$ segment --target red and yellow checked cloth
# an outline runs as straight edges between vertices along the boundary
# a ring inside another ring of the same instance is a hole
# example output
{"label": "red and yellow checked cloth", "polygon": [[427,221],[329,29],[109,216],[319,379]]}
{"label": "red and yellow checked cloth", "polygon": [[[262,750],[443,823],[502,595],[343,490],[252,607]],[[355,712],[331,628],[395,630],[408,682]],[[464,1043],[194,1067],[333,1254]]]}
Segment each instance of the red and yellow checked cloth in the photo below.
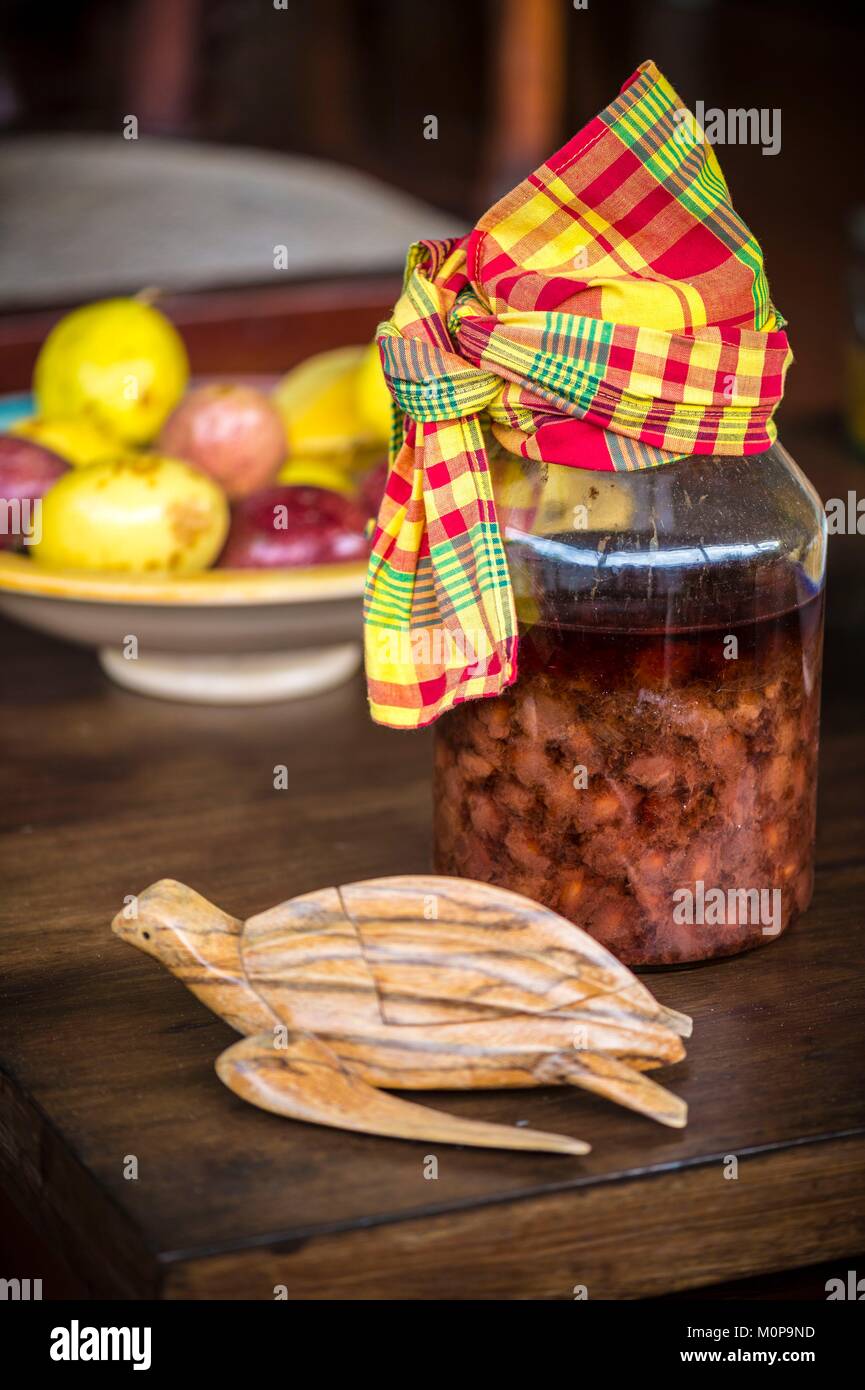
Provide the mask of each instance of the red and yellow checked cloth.
{"label": "red and yellow checked cloth", "polygon": [[463,700],[498,694],[516,679],[517,631],[512,591],[491,488],[482,428],[487,422],[503,445],[527,458],[599,470],[639,470],[693,454],[740,455],[763,452],[775,438],[773,419],[791,356],[783,321],[770,303],[760,247],[734,210],[716,157],[673,89],[651,62],[631,77],[618,98],[555,155],[488,211],[467,238],[415,244],[408,256],[403,294],[378,336],[383,366],[395,404],[395,429],[388,483],[373,536],[365,602],[366,671],[373,719],[393,727],[421,727]]}

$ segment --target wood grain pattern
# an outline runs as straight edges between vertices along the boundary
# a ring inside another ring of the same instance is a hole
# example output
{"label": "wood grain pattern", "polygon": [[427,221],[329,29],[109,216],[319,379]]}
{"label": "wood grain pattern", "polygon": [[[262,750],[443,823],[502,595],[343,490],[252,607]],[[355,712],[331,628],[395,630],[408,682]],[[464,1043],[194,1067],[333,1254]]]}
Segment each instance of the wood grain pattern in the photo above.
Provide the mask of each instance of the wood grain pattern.
{"label": "wood grain pattern", "polygon": [[580,1155],[589,1151],[589,1145],[566,1136],[463,1119],[406,1101],[375,1088],[346,1066],[331,1048],[309,1034],[289,1032],[284,1048],[275,1048],[273,1034],[247,1038],[225,1050],[216,1062],[217,1073],[227,1087],[246,1101],[275,1114],[340,1129],[382,1136],[490,1148]]}
{"label": "wood grain pattern", "polygon": [[[281,1285],[292,1299],[572,1299],[581,1285],[591,1300],[647,1298],[700,1287],[711,1280],[744,1278],[755,1273],[848,1256],[865,1245],[865,1215],[861,1200],[863,1149],[860,1143],[841,1140],[793,1148],[783,1155],[762,1152],[744,1159],[739,1182],[724,1181],[722,1161],[578,1190],[536,1195],[532,1200],[424,1216],[349,1234],[336,1233],[326,1239],[170,1262],[163,1271],[167,1298],[271,1298]],[[808,1219],[798,1224],[789,1214],[803,1211],[803,1193],[808,1192]]]}
{"label": "wood grain pattern", "polygon": [[173,880],[160,880],[138,895],[115,915],[111,926],[116,935],[156,958],[185,984],[199,1000],[238,1032],[249,1035],[271,1027],[279,1021],[264,1001],[249,985],[241,958],[240,937],[242,922],[217,908],[200,894]]}
{"label": "wood grain pattern", "polygon": [[[341,903],[357,926],[365,957],[374,975],[384,1017],[394,1024],[468,1021],[492,1014],[519,1012],[568,1013],[588,1006],[601,1016],[628,1021],[633,1026],[660,1019],[660,1006],[633,974],[588,934],[552,912],[544,912],[533,901],[499,888],[490,893],[488,885],[434,875],[391,878],[385,891],[378,880],[341,886]],[[672,1041],[671,1061],[683,1055]],[[690,1020],[682,1020],[681,1027],[690,1033]]]}
{"label": "wood grain pattern", "polygon": [[[229,1025],[252,1038],[250,1048],[232,1048],[217,1061],[217,1073],[236,1094],[277,1114],[372,1133],[473,1144],[506,1148],[576,1151],[565,1139],[553,1146],[549,1135],[473,1125],[370,1093],[379,1085],[405,1089],[465,1089],[551,1085],[578,1086],[676,1128],[686,1124],[687,1105],[639,1073],[646,1068],[682,1060],[691,1019],[662,1008],[626,967],[580,928],[528,899],[490,885],[431,875],[380,878],[299,896],[242,924],[175,880],[158,881],[117,913],[111,926],[116,935],[159,961]],[[291,1029],[289,1040],[275,1039],[275,1023]]]}
{"label": "wood grain pattern", "polygon": [[[369,724],[360,681],[310,701],[246,711],[172,706],[125,693],[104,680],[91,653],[0,623],[0,746],[4,791],[0,803],[0,1178],[7,1195],[65,1258],[85,1294],[272,1298],[274,1284],[286,1283],[293,1297],[571,1297],[574,1283],[588,1282],[591,1297],[640,1297],[858,1255],[865,1245],[865,1095],[859,1079],[865,1044],[863,901],[865,897],[865,750],[858,665],[865,620],[865,553],[859,536],[838,536],[830,544],[816,887],[813,907],[785,938],[754,954],[644,977],[664,1003],[696,1019],[687,1059],[669,1070],[670,1085],[690,1104],[687,1130],[663,1128],[569,1087],[487,1091],[447,1097],[452,1113],[585,1137],[593,1152],[579,1157],[439,1149],[439,1179],[424,1179],[425,1146],[277,1121],[231,1095],[213,1076],[213,1059],[237,1037],[176,981],[108,934],[105,926],[124,897],[166,872],[205,891],[235,918],[329,883],[430,869],[429,736],[393,734]],[[818,422],[784,440],[826,499],[861,486],[861,465],[844,452],[833,430]],[[289,791],[272,788],[276,763],[289,767]],[[739,1181],[723,1180],[723,1158],[738,1155]],[[138,1180],[124,1178],[124,1157],[138,1157]]]}

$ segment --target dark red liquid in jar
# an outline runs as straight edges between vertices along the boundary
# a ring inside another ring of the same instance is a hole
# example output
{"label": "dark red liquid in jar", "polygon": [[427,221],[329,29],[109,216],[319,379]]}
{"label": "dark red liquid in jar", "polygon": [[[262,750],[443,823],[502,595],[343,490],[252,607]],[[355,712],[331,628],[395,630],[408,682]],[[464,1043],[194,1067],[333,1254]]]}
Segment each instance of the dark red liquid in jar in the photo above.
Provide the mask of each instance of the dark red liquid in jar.
{"label": "dark red liquid in jar", "polygon": [[823,600],[820,594],[796,608],[733,626],[655,632],[535,625],[521,634],[519,682],[499,698],[465,703],[438,722],[436,743],[435,830],[437,871],[488,881],[525,894],[576,922],[629,964],[651,966],[725,956],[773,940],[807,907],[812,890]]}

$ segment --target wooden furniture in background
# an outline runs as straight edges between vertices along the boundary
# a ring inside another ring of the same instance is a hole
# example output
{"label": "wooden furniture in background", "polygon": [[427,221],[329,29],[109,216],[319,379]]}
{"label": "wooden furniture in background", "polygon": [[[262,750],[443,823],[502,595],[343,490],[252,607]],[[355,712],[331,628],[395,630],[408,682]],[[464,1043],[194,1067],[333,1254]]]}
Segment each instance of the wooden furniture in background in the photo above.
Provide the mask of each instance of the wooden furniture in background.
{"label": "wooden furniture in background", "polygon": [[201,0],[135,0],[129,18],[125,96],[128,113],[136,114],[143,132],[181,134],[189,129],[193,116],[201,32]]}
{"label": "wooden furniture in background", "polygon": [[[377,326],[390,311],[400,291],[400,276],[384,275],[288,285],[281,290],[268,287],[164,297],[158,305],[179,326],[189,351],[192,371],[197,374],[281,373],[310,355],[336,345],[369,342]],[[33,365],[44,338],[63,310],[0,316],[0,391],[26,390],[30,383]]]}
{"label": "wooden furniture in background", "polygon": [[519,182],[560,144],[564,118],[567,44],[566,14],[560,0],[504,0],[488,9],[494,41],[491,46],[490,103],[486,134],[485,165],[477,212],[481,212]]}

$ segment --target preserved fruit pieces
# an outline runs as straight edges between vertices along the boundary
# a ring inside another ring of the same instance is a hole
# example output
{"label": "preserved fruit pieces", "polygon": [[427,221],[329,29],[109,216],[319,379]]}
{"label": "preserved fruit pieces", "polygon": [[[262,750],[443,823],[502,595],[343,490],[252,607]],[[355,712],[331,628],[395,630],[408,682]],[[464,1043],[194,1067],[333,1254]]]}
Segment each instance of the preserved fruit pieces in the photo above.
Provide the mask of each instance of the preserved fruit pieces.
{"label": "preserved fruit pieces", "polygon": [[738,656],[725,657],[725,628],[656,634],[535,626],[521,635],[520,682],[498,699],[465,703],[439,721],[437,729],[436,866],[440,872],[485,880],[526,893],[584,927],[630,965],[659,965],[727,955],[772,940],[806,907],[811,895],[823,599],[815,598],[799,609],[737,627]]}

